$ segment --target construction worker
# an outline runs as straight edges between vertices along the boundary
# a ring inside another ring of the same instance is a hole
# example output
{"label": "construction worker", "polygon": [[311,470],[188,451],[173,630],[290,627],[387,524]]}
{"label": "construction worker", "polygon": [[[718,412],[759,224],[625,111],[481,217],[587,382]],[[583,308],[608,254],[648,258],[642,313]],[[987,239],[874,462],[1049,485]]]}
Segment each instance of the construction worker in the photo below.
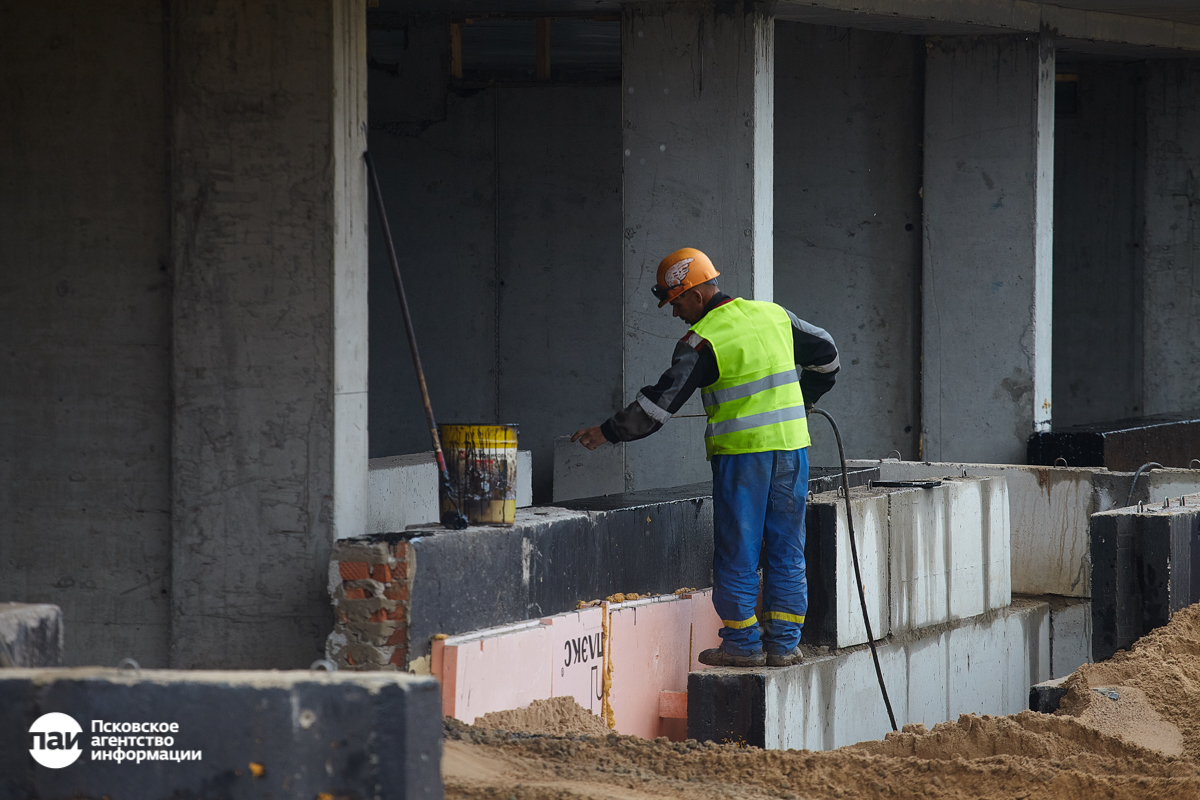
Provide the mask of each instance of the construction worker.
{"label": "construction worker", "polygon": [[[675,348],[671,365],[655,385],[642,388],[633,403],[598,426],[581,429],[571,437],[592,451],[606,442],[633,441],[655,433],[700,387],[708,421],[704,442],[713,473],[714,532],[713,603],[723,623],[721,647],[702,651],[698,660],[710,666],[789,666],[803,660],[798,647],[808,603],[804,555],[809,439],[805,410],[833,386],[840,361],[831,335],[775,304],[730,297],[716,286],[719,273],[704,252],[685,247],[664,258],[658,268],[653,295],[691,327]],[[760,562],[764,567],[763,622],[756,617]]]}

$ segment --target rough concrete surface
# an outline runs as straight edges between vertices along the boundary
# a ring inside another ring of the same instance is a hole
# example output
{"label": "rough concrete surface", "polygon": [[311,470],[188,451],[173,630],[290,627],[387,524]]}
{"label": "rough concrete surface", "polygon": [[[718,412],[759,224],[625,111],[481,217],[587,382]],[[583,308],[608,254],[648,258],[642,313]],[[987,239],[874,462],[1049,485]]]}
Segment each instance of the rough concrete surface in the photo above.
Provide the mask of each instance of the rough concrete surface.
{"label": "rough concrete surface", "polygon": [[[632,401],[640,387],[655,383],[670,361],[673,346],[686,328],[650,295],[660,260],[681,246],[697,247],[710,256],[721,274],[720,285],[731,294],[759,300],[773,300],[773,124],[774,21],[763,6],[707,3],[681,5],[631,3],[622,6],[623,257],[623,404]],[[674,419],[655,435],[653,445],[631,446],[626,449],[626,490],[689,484],[709,478],[702,442],[702,418]],[[703,416],[698,394],[679,413]]]}
{"label": "rough concrete surface", "polygon": [[1200,314],[1200,293],[1195,289],[1200,277],[1200,241],[1195,208],[1196,175],[1200,170],[1200,146],[1194,133],[1200,124],[1200,66],[1195,60],[1150,62],[1145,86],[1146,102],[1145,230],[1142,244],[1144,284],[1144,413],[1153,414],[1200,408],[1200,327],[1195,323]]}
{"label": "rough concrete surface", "polygon": [[1090,600],[1052,598],[1050,624],[1051,678],[1062,678],[1070,675],[1083,664],[1092,662],[1092,605]]}
{"label": "rough concrete surface", "polygon": [[0,103],[5,121],[0,129],[0,426],[0,592],[5,600],[61,605],[66,639],[65,663],[113,663],[130,654],[153,666],[167,666],[170,544],[170,228],[167,173],[163,3],[132,1],[117,11],[109,4],[68,3],[46,7],[6,4],[0,29]]}
{"label": "rough concrete surface", "polygon": [[[920,480],[967,475],[1004,477],[1008,492],[1011,524],[1012,592],[1033,595],[1048,594],[1083,598],[1091,597],[1089,527],[1092,514],[1127,505],[1133,474],[1109,472],[1103,469],[980,464],[855,460],[852,466],[878,466],[882,480]],[[1148,470],[1140,478],[1133,495],[1133,502],[1158,503],[1200,490],[1200,470]]]}
{"label": "rough concrete surface", "polygon": [[362,0],[290,4],[182,3],[172,8],[174,271],[171,666],[178,667],[297,667],[320,657],[322,640],[332,624],[324,582],[331,541],[341,532],[360,533],[365,529],[366,494],[365,313],[365,171],[360,160],[365,144],[365,5]]}
{"label": "rough concrete surface", "polygon": [[[882,736],[890,729],[869,649],[864,646],[829,655],[812,657],[799,666],[756,670],[717,668],[690,673],[688,685],[688,736],[693,739],[738,742],[770,749],[827,750]],[[1012,606],[945,626],[924,629],[878,648],[881,666],[897,724],[922,723],[929,726],[965,714],[1013,714],[1028,707],[1030,687],[1049,678],[1049,606],[1044,603],[1017,601]]]}
{"label": "rough concrete surface", "polygon": [[1022,463],[1029,434],[1048,425],[1051,416],[1052,226],[1054,49],[1049,35],[1036,36],[948,37],[932,43],[926,63],[925,115],[922,422],[924,430],[924,458],[997,463]]}
{"label": "rough concrete surface", "polygon": [[1141,257],[1142,221],[1140,217],[1143,146],[1143,67],[1137,63],[1060,63],[1058,72],[1078,79],[1062,82],[1063,90],[1076,93],[1076,109],[1059,108],[1055,118],[1054,188],[1053,415],[1055,427],[1135,416],[1142,411],[1142,351]]}
{"label": "rough concrete surface", "polygon": [[[876,640],[976,615],[1008,605],[1011,598],[1009,544],[1009,500],[1003,478],[956,478],[934,488],[906,489],[884,488],[852,490],[851,501],[862,583]],[[867,642],[853,568],[844,501],[832,493],[814,496],[809,505],[805,554],[808,567],[810,604],[803,638],[807,644],[846,647]]]}
{"label": "rough concrete surface", "polygon": [[1193,603],[1200,602],[1200,581],[1192,575],[1192,567],[1200,553],[1200,495],[1190,495],[1171,506],[1129,507],[1093,514],[1090,530],[1092,583],[1094,590],[1091,609],[1091,654],[1096,661],[1108,660],[1117,650],[1128,649],[1137,639],[1168,623],[1174,613]]}
{"label": "rough concrete surface", "polygon": [[626,443],[606,444],[591,452],[564,435],[554,440],[553,499],[555,503],[582,498],[624,493],[625,489],[625,475],[624,471]]}
{"label": "rough concrete surface", "polygon": [[62,612],[58,606],[46,604],[0,603],[0,667],[56,667],[62,665],[64,639],[63,635]]}
{"label": "rough concrete surface", "polygon": [[[920,37],[777,21],[775,44],[775,142],[774,147],[775,301],[831,333],[843,354],[836,387],[819,404],[838,419],[847,452],[881,457],[896,449],[907,458],[919,454],[919,279],[921,263],[921,196],[924,45]],[[836,444],[824,420],[813,420],[810,463],[836,464]]]}
{"label": "rough concrete surface", "polygon": [[[0,727],[0,797],[4,800],[126,797],[314,797],[441,798],[442,722],[437,681],[409,675],[250,671],[230,672],[73,670],[0,670],[0,702],[6,724]],[[63,769],[38,767],[28,753],[39,745],[28,732],[33,722],[49,712],[70,716],[81,728],[78,760]],[[168,747],[145,741],[163,737],[162,733],[147,737],[124,730],[95,730],[97,720],[110,724],[175,723]],[[95,758],[101,751],[108,757],[119,750],[124,754],[199,753],[199,758],[176,761],[120,761]]]}

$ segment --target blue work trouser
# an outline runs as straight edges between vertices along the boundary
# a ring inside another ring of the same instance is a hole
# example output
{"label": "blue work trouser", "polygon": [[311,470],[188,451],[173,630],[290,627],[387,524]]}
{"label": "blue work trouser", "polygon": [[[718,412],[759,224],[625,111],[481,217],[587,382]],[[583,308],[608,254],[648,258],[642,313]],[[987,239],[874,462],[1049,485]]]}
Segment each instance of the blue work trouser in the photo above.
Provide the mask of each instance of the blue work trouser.
{"label": "blue work trouser", "polygon": [[[809,469],[807,449],[712,456],[714,516],[713,604],[724,624],[720,632],[724,650],[738,656],[760,652],[765,646],[768,653],[787,654],[799,643],[807,605],[807,585],[804,554],[805,536],[805,515]],[[761,628],[756,615],[760,559],[765,562],[764,619]]]}

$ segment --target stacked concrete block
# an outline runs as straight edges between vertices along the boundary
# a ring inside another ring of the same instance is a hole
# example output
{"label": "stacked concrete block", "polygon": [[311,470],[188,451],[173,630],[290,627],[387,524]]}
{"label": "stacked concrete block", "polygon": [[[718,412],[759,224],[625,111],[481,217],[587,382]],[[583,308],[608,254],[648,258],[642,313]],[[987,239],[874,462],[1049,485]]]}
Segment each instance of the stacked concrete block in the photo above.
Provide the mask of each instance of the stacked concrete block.
{"label": "stacked concrete block", "polygon": [[[826,656],[819,656],[794,667],[767,669],[708,669],[690,673],[688,688],[688,736],[700,740],[739,742],[766,748],[825,750],[883,736],[890,728],[869,649],[859,647]],[[1049,678],[1049,605],[1040,602],[1019,601],[994,613],[957,621],[926,634],[902,637],[877,649],[897,724],[920,723],[930,726],[964,713],[1006,715],[1027,708],[1030,687]]]}
{"label": "stacked concrete block", "polygon": [[1127,649],[1140,637],[1169,621],[1173,613],[1200,599],[1200,581],[1192,577],[1193,554],[1200,549],[1200,495],[1190,495],[1170,506],[1130,507],[1093,515],[1091,528],[1092,582],[1095,592],[1092,603],[1092,655],[1097,661],[1107,659],[1119,649]]}
{"label": "stacked concrete block", "polygon": [[[0,669],[0,800],[121,797],[138,798],[375,798],[382,800],[441,798],[442,719],[438,683],[431,678],[406,675],[358,674],[299,671],[206,671],[77,668],[56,670]],[[72,744],[52,750],[62,740]]]}
{"label": "stacked concrete block", "polygon": [[889,516],[891,532],[891,632],[909,631],[979,614],[1008,605],[1011,599],[1011,578],[1009,552],[1009,508],[1007,488],[1003,478],[951,479],[934,488],[904,489],[889,494]]}
{"label": "stacked concrete block", "polygon": [[[815,496],[809,503],[806,521],[806,561],[809,591],[809,606],[803,637],[806,644],[844,647],[867,642],[856,585],[844,499],[832,492]],[[887,637],[889,621],[888,572],[889,529],[887,493],[857,488],[851,491],[851,506],[864,592],[875,638]]]}
{"label": "stacked concrete block", "polygon": [[1028,460],[1030,464],[1052,465],[1059,457],[1079,466],[1105,467],[1113,471],[1132,472],[1146,462],[1153,461],[1172,466],[1185,467],[1200,453],[1200,419],[1194,414],[1165,414],[1133,420],[1121,420],[1072,426],[1052,431],[1035,432],[1028,441]]}
{"label": "stacked concrete block", "polygon": [[413,568],[408,542],[398,538],[379,536],[356,540],[339,540],[334,546],[330,568],[330,592],[333,599],[337,621],[334,632],[329,636],[326,646],[327,656],[343,669],[363,671],[404,669],[407,665],[410,590]]}
{"label": "stacked concrete block", "polygon": [[1007,487],[1011,525],[1010,546],[1012,591],[1024,594],[1053,594],[1068,597],[1090,597],[1089,528],[1091,514],[1125,506],[1133,487],[1133,502],[1161,503],[1165,499],[1200,491],[1200,470],[1169,469],[1146,471],[1134,486],[1132,473],[1112,473],[1104,469],[1009,465],[866,460],[850,462],[856,466],[874,466],[880,469],[880,479],[889,481],[924,480],[967,475],[974,477],[1004,477]]}
{"label": "stacked concrete block", "polygon": [[61,609],[57,605],[41,604],[0,603],[0,667],[56,667],[62,664],[64,647]]}
{"label": "stacked concrete block", "polygon": [[[851,498],[864,592],[876,639],[972,616],[1009,605],[1012,596],[1009,560],[1009,502],[1003,478],[949,478],[934,488],[852,489]],[[807,644],[846,647],[867,642],[854,575],[843,499],[832,493],[816,496],[808,506],[806,555],[810,590],[810,606],[803,638]]]}
{"label": "stacked concrete block", "polygon": [[616,593],[659,594],[711,585],[712,517],[709,486],[702,485],[578,501],[577,508],[539,507],[518,510],[513,526],[472,526],[458,532],[435,526],[336,542],[330,572],[330,589],[338,614],[326,651],[341,667],[357,669],[427,668],[427,660],[435,634],[455,635],[570,611],[582,600],[600,599]]}
{"label": "stacked concrete block", "polygon": [[1069,676],[1081,665],[1092,662],[1092,601],[1063,598],[1051,598],[1051,678],[1057,679]]}

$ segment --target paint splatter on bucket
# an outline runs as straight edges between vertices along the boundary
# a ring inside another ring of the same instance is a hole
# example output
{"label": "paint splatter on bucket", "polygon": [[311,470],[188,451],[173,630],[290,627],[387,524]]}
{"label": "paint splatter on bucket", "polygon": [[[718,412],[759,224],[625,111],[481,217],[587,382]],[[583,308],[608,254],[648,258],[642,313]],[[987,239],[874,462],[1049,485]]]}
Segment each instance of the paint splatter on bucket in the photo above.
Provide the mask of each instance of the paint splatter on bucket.
{"label": "paint splatter on bucket", "polygon": [[[438,426],[451,486],[459,508],[472,524],[512,525],[515,519],[517,483],[517,425],[477,425],[447,424]],[[454,503],[442,490],[439,495],[441,513],[454,509]]]}

